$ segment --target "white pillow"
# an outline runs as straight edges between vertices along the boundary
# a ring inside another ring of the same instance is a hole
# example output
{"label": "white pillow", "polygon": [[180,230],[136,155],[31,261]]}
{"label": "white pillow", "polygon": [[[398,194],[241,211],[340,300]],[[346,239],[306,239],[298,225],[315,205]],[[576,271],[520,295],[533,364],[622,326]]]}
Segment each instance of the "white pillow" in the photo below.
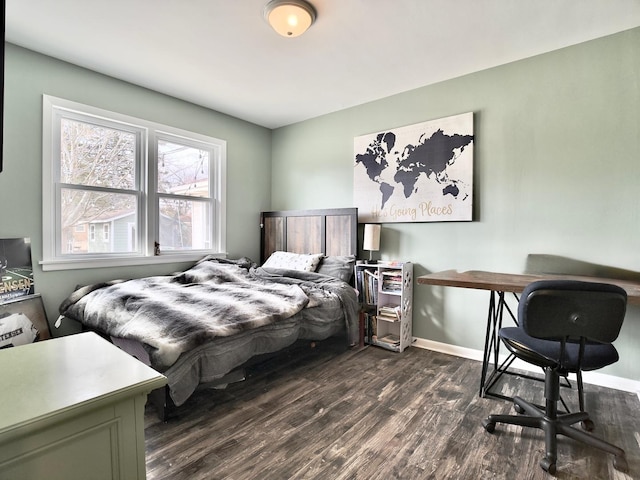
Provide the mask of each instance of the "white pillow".
{"label": "white pillow", "polygon": [[266,260],[262,266],[268,268],[277,268],[311,272],[315,272],[324,254],[299,254],[281,251],[276,251]]}

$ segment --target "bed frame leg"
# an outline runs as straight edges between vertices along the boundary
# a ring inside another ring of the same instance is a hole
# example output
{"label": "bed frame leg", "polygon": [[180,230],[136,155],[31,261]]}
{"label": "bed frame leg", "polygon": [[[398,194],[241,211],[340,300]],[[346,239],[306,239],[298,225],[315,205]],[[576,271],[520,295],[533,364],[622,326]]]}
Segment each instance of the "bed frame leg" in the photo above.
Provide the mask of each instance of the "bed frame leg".
{"label": "bed frame leg", "polygon": [[165,385],[166,386],[151,391],[148,397],[150,402],[154,407],[158,416],[162,422],[167,422],[170,416],[176,408],[176,407],[171,398],[169,392],[169,387]]}

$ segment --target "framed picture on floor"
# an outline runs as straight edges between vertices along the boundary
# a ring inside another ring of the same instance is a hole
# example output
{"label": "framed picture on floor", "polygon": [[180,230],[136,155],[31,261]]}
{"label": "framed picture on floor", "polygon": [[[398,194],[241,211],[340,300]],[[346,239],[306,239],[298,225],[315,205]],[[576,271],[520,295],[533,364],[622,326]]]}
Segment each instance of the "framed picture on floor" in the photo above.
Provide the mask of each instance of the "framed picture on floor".
{"label": "framed picture on floor", "polygon": [[34,295],[25,296],[0,304],[0,349],[14,347],[52,338],[51,337],[51,331],[46,316],[42,299],[38,293]]}
{"label": "framed picture on floor", "polygon": [[35,294],[35,284],[33,278],[33,272],[31,254],[31,245],[30,238],[4,238],[0,240],[0,303],[13,300],[19,297],[31,295]]}

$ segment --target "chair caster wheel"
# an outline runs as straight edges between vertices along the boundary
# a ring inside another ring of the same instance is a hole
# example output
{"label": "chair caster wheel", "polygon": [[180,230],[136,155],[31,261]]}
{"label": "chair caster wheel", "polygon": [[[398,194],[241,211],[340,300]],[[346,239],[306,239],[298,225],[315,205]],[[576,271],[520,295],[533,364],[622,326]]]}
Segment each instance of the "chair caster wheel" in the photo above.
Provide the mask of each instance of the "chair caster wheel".
{"label": "chair caster wheel", "polygon": [[521,406],[519,404],[515,404],[514,402],[514,410],[519,414],[523,414],[525,413],[525,409]]}
{"label": "chair caster wheel", "polygon": [[582,429],[588,432],[590,432],[594,430],[594,424],[592,420],[591,419],[588,419],[581,421],[581,425]]}
{"label": "chair caster wheel", "polygon": [[615,456],[613,462],[614,468],[619,471],[624,472],[628,472],[628,464],[625,457],[621,457]]}
{"label": "chair caster wheel", "polygon": [[490,421],[488,418],[484,420],[483,420],[482,424],[485,430],[489,433],[493,433],[495,430],[495,422]]}
{"label": "chair caster wheel", "polygon": [[556,463],[551,461],[546,457],[540,461],[540,465],[542,469],[552,475],[555,475],[556,471]]}

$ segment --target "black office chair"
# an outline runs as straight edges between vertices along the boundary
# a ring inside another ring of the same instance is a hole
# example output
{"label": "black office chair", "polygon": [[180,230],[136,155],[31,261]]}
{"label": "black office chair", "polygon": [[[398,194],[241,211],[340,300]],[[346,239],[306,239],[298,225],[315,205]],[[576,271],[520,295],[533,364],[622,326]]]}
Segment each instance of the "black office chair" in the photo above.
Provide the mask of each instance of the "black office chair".
{"label": "black office chair", "polygon": [[[613,454],[615,468],[621,471],[628,471],[628,465],[623,450],[573,426],[574,423],[590,420],[586,412],[559,414],[557,404],[560,398],[560,378],[569,374],[598,369],[618,361],[618,353],[611,343],[617,338],[625,315],[627,298],[625,290],[615,285],[567,280],[544,280],[530,283],[523,292],[518,305],[519,326],[500,328],[499,335],[506,347],[517,357],[529,363],[542,367],[545,372],[545,410],[516,396],[513,400],[515,409],[520,415],[490,415],[482,423],[487,432],[493,433],[497,422],[542,429],[545,433],[546,455],[540,462],[541,467],[550,474],[555,474],[557,457],[557,433]],[[581,389],[581,375],[579,381]]]}

